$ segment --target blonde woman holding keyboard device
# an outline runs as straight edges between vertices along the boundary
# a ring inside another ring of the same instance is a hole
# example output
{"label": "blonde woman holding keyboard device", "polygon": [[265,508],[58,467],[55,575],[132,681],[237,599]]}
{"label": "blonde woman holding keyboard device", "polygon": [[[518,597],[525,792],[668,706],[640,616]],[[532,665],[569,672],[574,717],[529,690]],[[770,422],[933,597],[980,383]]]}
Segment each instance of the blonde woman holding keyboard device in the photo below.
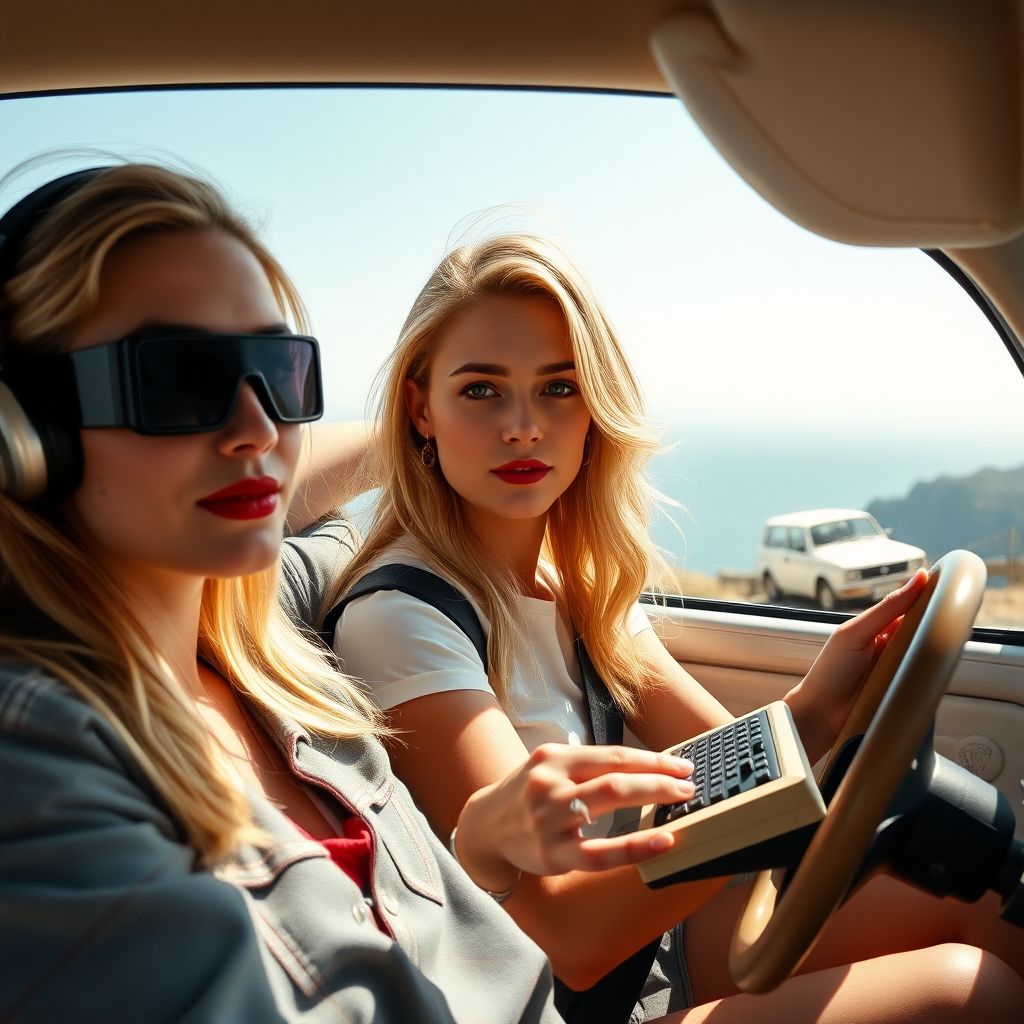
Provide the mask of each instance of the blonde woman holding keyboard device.
{"label": "blonde woman holding keyboard device", "polygon": [[[545,239],[507,235],[453,251],[432,274],[407,319],[383,381],[380,416],[383,493],[366,542],[321,604],[320,624],[348,672],[363,681],[400,739],[390,744],[392,763],[432,825],[480,885],[507,896],[507,912],[545,949],[565,987],[562,1006],[697,910],[723,883],[705,880],[650,892],[631,867],[601,875],[521,876],[515,864],[488,856],[461,826],[474,801],[519,764],[544,765],[549,743],[584,744],[610,739],[584,696],[583,673],[599,676],[635,738],[656,751],[732,719],[728,712],[666,653],[637,600],[643,587],[662,569],[648,534],[653,494],[643,475],[646,463],[660,448],[648,425],[640,389],[610,323],[584,278],[562,251]],[[865,669],[925,584],[922,573],[900,591],[838,630],[806,678],[785,697],[812,763],[826,753],[848,712]],[[679,933],[663,939],[638,1017],[729,994],[721,936],[690,929],[684,946],[693,972],[691,993]],[[467,600],[487,635],[483,653],[451,615],[398,588],[361,593],[372,574],[394,565],[437,575]],[[809,972],[896,950],[825,941],[804,967]],[[612,817],[584,804],[573,804],[584,835],[607,836]],[[934,913],[906,948],[942,941]],[[850,980],[878,970],[877,991],[882,992],[886,961],[858,965]],[[496,817],[475,835],[511,830],[517,823]],[[929,902],[901,885],[899,895],[918,908]]]}

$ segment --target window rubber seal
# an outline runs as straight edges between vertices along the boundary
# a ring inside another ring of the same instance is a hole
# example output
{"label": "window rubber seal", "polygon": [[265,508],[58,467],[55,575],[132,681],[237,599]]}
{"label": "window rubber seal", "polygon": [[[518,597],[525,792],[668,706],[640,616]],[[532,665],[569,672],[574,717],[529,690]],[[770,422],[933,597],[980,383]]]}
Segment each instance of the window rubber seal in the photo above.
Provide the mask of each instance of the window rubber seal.
{"label": "window rubber seal", "polygon": [[921,251],[946,271],[961,287],[975,303],[989,322],[1003,343],[1019,372],[1024,376],[1024,347],[1002,315],[975,281],[944,252],[938,249],[922,249]]}

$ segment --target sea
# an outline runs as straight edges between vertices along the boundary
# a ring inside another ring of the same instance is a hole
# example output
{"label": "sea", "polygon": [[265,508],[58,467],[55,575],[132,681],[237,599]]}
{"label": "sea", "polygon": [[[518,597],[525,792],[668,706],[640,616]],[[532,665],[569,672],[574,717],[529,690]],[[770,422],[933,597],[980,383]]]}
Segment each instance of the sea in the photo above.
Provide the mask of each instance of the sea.
{"label": "sea", "polygon": [[982,428],[974,435],[944,431],[940,425],[916,433],[852,427],[848,430],[797,431],[791,428],[773,430],[770,421],[749,430],[670,427],[665,435],[678,440],[650,466],[652,481],[673,503],[657,516],[652,531],[657,542],[681,569],[712,575],[724,569],[751,573],[755,568],[756,548],[766,519],[775,515],[819,508],[865,509],[873,499],[904,497],[915,484],[944,476],[965,477],[983,468],[1014,469],[1024,464],[1024,437],[994,435]]}
{"label": "sea", "polygon": [[[770,419],[751,427],[668,424],[662,426],[666,452],[651,461],[649,479],[667,500],[652,523],[653,538],[674,566],[713,577],[720,571],[753,572],[756,566],[756,548],[767,517],[816,508],[864,509],[876,498],[904,497],[915,484],[944,476],[967,476],[985,467],[1011,469],[1024,465],[1024,437],[995,434],[980,425],[976,433],[950,432],[937,425],[915,432],[880,425],[869,429],[860,423],[838,428],[832,425],[817,431],[773,426]],[[361,530],[368,526],[372,494],[353,501],[348,510]]]}

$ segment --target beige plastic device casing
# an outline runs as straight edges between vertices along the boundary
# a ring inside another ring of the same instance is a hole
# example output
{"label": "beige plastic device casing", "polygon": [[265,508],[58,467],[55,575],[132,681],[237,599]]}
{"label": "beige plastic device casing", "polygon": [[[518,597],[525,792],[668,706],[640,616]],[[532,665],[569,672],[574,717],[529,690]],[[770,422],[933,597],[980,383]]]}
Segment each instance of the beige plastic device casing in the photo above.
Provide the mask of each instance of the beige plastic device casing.
{"label": "beige plastic device casing", "polygon": [[[657,827],[675,834],[675,845],[663,854],[637,865],[645,883],[651,884],[667,876],[821,820],[826,810],[788,707],[782,700],[764,706],[773,739],[781,776],[751,790],[688,814],[684,817]],[[652,828],[657,805],[644,806],[639,829]],[[712,729],[684,742],[688,744],[719,731]],[[685,744],[679,744],[665,752],[677,755]]]}

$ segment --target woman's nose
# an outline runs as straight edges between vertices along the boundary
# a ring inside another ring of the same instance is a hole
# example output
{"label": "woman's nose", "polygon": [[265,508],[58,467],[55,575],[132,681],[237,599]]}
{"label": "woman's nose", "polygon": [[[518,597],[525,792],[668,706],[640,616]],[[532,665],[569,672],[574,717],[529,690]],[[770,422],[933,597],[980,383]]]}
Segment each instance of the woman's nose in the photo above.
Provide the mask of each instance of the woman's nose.
{"label": "woman's nose", "polygon": [[261,454],[273,448],[279,439],[277,424],[270,418],[251,384],[244,381],[240,388],[235,408],[230,421],[220,432],[218,446],[223,454],[231,455],[248,453]]}
{"label": "woman's nose", "polygon": [[504,441],[511,443],[531,443],[539,441],[542,436],[542,432],[537,415],[532,403],[527,400],[516,401],[511,411],[511,415],[503,431]]}

